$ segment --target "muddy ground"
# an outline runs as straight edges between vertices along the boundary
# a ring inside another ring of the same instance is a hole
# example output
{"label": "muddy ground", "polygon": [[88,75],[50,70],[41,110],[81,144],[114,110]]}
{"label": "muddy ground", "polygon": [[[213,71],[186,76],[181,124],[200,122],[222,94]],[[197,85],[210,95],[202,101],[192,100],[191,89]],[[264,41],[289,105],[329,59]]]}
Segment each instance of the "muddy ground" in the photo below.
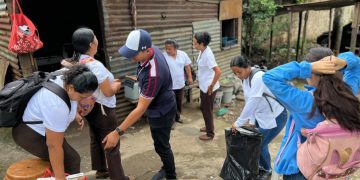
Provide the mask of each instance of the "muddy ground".
{"label": "muddy ground", "polygon": [[[230,104],[228,104],[229,112],[222,117],[216,117],[215,122],[215,131],[216,135],[213,141],[204,142],[198,139],[200,129],[204,124],[198,103],[184,104],[183,116],[184,124],[177,123],[171,135],[171,144],[175,157],[178,179],[209,179],[213,180],[222,179],[218,176],[226,155],[224,135],[224,128],[229,127],[234,120],[239,114],[243,105],[243,101],[235,100]],[[136,177],[137,180],[148,180],[159,170],[162,164],[158,156],[154,150],[148,126],[146,121],[140,121],[128,131],[121,139],[121,152],[123,165],[126,173]],[[11,137],[10,129],[0,128],[0,145],[1,149],[0,158],[0,178],[5,175],[7,167],[16,161],[33,157],[14,144]],[[80,154],[82,158],[81,167],[82,172],[86,173],[90,179],[94,179],[94,171],[91,171],[89,144],[88,128],[86,128],[80,133],[74,125],[66,132],[66,137],[68,141]],[[271,155],[273,159],[278,149],[283,133],[270,144]],[[279,179],[277,175],[273,175],[273,179]]]}

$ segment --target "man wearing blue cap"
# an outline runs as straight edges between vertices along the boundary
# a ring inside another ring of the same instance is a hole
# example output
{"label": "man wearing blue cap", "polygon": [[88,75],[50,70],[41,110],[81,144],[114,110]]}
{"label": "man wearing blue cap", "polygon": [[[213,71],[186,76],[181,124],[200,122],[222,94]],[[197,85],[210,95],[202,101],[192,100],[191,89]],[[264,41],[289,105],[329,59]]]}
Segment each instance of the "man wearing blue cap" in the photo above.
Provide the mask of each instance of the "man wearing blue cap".
{"label": "man wearing blue cap", "polygon": [[137,72],[137,78],[139,82],[140,91],[140,95],[137,107],[133,110],[116,130],[110,133],[104,138],[103,143],[105,143],[105,149],[115,147],[121,135],[132,125],[133,125],[146,111],[150,127],[152,137],[154,142],[155,150],[158,154],[163,162],[163,166],[159,172],[154,175],[152,179],[154,180],[166,178],[167,179],[176,179],[175,165],[173,153],[169,142],[171,129],[176,113],[176,108],[175,97],[172,88],[172,80],[168,65],[165,58],[159,48],[155,46],[152,46],[151,38],[146,30],[138,29],[131,31],[127,38],[126,44],[119,49],[119,53],[129,59],[132,59],[138,63]]}

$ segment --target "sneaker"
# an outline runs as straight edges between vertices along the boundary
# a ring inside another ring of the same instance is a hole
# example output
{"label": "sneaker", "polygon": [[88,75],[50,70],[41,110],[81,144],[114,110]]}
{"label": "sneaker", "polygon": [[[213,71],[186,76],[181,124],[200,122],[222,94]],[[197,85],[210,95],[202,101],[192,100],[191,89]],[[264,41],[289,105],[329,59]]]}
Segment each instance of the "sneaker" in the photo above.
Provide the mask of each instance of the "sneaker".
{"label": "sneaker", "polygon": [[161,180],[166,178],[166,173],[164,169],[162,169],[156,173],[151,179],[152,180]]}
{"label": "sneaker", "polygon": [[202,134],[204,135],[200,135],[199,138],[199,139],[205,141],[214,139],[213,138],[213,137],[206,135],[208,134]]}

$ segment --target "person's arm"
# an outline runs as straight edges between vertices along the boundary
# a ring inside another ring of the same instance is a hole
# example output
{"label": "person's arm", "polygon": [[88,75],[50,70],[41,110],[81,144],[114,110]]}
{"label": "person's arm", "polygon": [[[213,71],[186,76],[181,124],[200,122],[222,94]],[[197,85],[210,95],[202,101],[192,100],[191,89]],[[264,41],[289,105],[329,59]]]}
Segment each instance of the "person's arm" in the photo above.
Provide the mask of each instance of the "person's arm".
{"label": "person's arm", "polygon": [[46,128],[46,143],[48,147],[49,157],[51,165],[52,168],[55,175],[56,180],[65,180],[64,163],[64,157],[63,146],[64,133],[62,132],[55,132],[50,130]]}
{"label": "person's arm", "polygon": [[240,127],[244,125],[248,120],[253,118],[253,114],[254,114],[256,109],[258,105],[261,100],[261,97],[250,97],[247,102],[246,102],[244,107],[240,115],[234,123],[236,127]]}
{"label": "person's arm", "polygon": [[348,84],[351,88],[355,96],[359,95],[358,94],[359,89],[360,85],[360,58],[355,55],[355,54],[351,52],[348,52],[344,53],[340,53],[338,57],[346,61],[346,66],[342,71],[344,75],[343,78],[344,82]]}
{"label": "person's arm", "polygon": [[[136,122],[137,122],[140,117],[145,113],[148,107],[152,101],[152,99],[148,99],[141,96],[140,95],[137,107],[131,112],[121,124],[118,128],[119,128],[123,131],[125,131],[132,125]],[[102,142],[103,143],[105,144],[104,149],[111,149],[116,146],[120,138],[120,136],[116,130],[114,130],[105,137]]]}
{"label": "person's arm", "polygon": [[121,81],[119,79],[115,79],[113,83],[110,83],[109,79],[107,79],[103,81],[99,86],[99,87],[103,93],[106,97],[110,97],[116,94],[119,90],[121,86]]}
{"label": "person's arm", "polygon": [[185,68],[186,73],[188,78],[188,82],[190,86],[193,82],[192,76],[191,69],[190,65],[186,65]]}
{"label": "person's arm", "polygon": [[213,88],[216,83],[219,79],[221,75],[221,71],[219,67],[217,66],[216,66],[212,68],[214,70],[215,74],[213,79],[210,85],[209,85],[207,94],[210,95],[212,94]]}

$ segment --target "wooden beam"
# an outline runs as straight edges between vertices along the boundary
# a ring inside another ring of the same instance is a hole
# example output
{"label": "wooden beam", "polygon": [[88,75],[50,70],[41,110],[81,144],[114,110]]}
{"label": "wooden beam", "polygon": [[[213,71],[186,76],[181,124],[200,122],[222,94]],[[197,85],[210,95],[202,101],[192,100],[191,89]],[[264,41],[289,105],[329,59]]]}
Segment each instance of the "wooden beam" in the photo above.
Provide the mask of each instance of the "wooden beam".
{"label": "wooden beam", "polygon": [[302,14],[304,13],[300,12],[299,13],[299,18],[298,31],[297,38],[296,53],[296,61],[300,60],[298,59],[299,57],[299,55],[300,41],[301,35],[302,19]]}
{"label": "wooden beam", "polygon": [[328,48],[332,49],[331,48],[331,42],[332,44],[331,40],[332,36],[331,38],[332,32],[331,34],[332,30],[332,24],[333,20],[332,16],[333,18],[333,13],[331,12],[333,12],[331,8],[329,11],[329,25],[328,29],[329,33],[328,38]]}
{"label": "wooden beam", "polygon": [[271,27],[270,32],[270,38],[269,53],[269,57],[268,58],[270,63],[271,61],[272,55],[272,51],[273,37],[273,29],[274,19],[274,15],[271,19],[271,22],[270,29]]}
{"label": "wooden beam", "polygon": [[18,57],[19,61],[22,74],[23,77],[27,77],[31,75],[34,71],[33,63],[34,64],[32,61],[34,61],[34,58],[33,58],[31,53],[27,53],[29,54],[24,54],[18,55]]}
{"label": "wooden beam", "polygon": [[292,12],[289,12],[288,15],[288,36],[287,43],[288,45],[287,50],[288,48],[287,55],[287,60],[290,61],[291,47],[292,30]]}
{"label": "wooden beam", "polygon": [[309,11],[306,11],[305,15],[304,24],[302,39],[302,43],[301,47],[300,58],[304,57],[303,56],[305,43],[306,39],[307,29],[307,25],[309,13]]}
{"label": "wooden beam", "polygon": [[351,50],[354,54],[355,52],[357,36],[359,27],[360,5],[360,2],[357,2],[355,6],[354,7],[354,12],[352,24],[352,29],[350,45],[350,52]]}

